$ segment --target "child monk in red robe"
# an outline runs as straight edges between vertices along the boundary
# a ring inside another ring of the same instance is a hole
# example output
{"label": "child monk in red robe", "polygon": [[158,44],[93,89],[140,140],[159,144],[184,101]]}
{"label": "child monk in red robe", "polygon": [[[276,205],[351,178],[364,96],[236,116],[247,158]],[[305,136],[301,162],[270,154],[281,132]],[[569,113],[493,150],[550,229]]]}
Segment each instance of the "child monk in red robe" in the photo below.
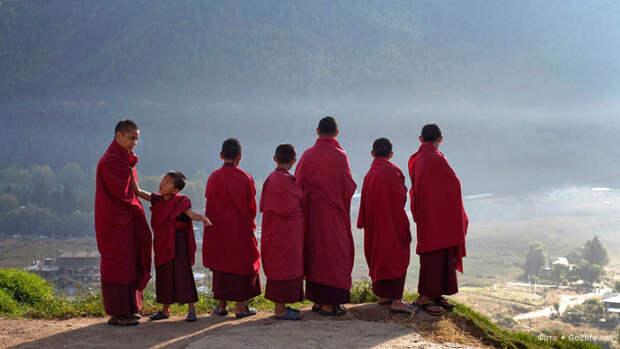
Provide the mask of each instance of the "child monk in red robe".
{"label": "child monk in red robe", "polygon": [[328,116],[320,120],[317,130],[318,139],[315,144],[304,152],[297,165],[295,175],[303,190],[304,219],[305,223],[304,268],[306,279],[306,298],[314,302],[313,310],[325,316],[339,316],[346,313],[346,309],[340,304],[350,303],[351,275],[355,253],[351,229],[350,212],[351,199],[357,186],[352,178],[347,155],[336,139],[339,132],[336,120]]}
{"label": "child monk in red robe", "polygon": [[135,122],[128,120],[121,120],[116,126],[114,139],[98,163],[96,176],[95,211],[95,227],[98,248],[101,256],[100,267],[103,303],[106,314],[111,316],[107,324],[125,326],[138,325],[139,312],[142,308],[143,290],[150,279],[151,259],[151,235],[142,204],[131,188],[131,177],[136,172],[134,167],[139,160],[133,150],[139,137],[139,129]]}
{"label": "child monk in red robe", "polygon": [[214,298],[220,302],[215,309],[215,315],[227,315],[226,307],[228,301],[236,301],[235,315],[238,319],[257,314],[256,309],[248,307],[245,302],[261,293],[259,273],[260,264],[258,246],[254,231],[256,227],[254,221],[256,214],[255,186],[252,178],[249,174],[238,168],[241,158],[241,145],[237,139],[231,138],[223,142],[220,157],[224,161],[224,165],[209,176],[206,186],[206,202],[205,215],[211,219],[214,225],[205,227],[203,238],[203,265],[213,271],[212,288]]}
{"label": "child monk in red robe", "polygon": [[364,179],[361,196],[357,227],[364,230],[364,251],[372,283],[373,292],[378,296],[379,305],[390,305],[390,312],[402,314],[411,314],[409,306],[402,301],[406,275],[410,259],[410,250],[411,236],[409,222],[405,210],[407,191],[405,184],[405,178],[400,169],[389,160],[393,155],[391,142],[385,138],[380,138],[374,141],[371,155],[375,158],[370,169]]}
{"label": "child monk in red robe", "polygon": [[304,226],[302,202],[302,191],[294,176],[287,171],[296,163],[296,153],[294,147],[289,144],[280,144],[276,149],[274,160],[277,164],[277,168],[268,176],[263,185],[260,204],[260,210],[263,214],[262,218],[261,241],[261,254],[264,272],[267,278],[265,297],[275,303],[275,318],[283,320],[298,320],[302,318],[298,310],[286,306],[286,303],[293,303],[303,301],[303,256]]}
{"label": "child monk in red robe", "polygon": [[465,240],[468,224],[468,219],[463,206],[460,181],[450,166],[447,160],[437,148],[443,139],[440,128],[434,124],[427,124],[422,129],[420,138],[421,145],[419,149],[409,160],[409,173],[412,184],[410,195],[411,212],[417,226],[417,245],[416,252],[420,257],[420,268],[418,289],[419,297],[416,301],[417,308],[432,315],[443,315],[444,309],[450,311],[454,306],[442,295],[451,295],[458,292],[458,287],[456,270],[463,272],[462,258],[466,256]]}
{"label": "child monk in red robe", "polygon": [[163,309],[155,314],[150,316],[150,320],[158,320],[170,318],[170,305],[174,303],[183,304],[188,304],[187,322],[192,322],[197,320],[194,303],[198,301],[198,297],[192,270],[196,248],[195,237],[191,220],[202,221],[205,226],[212,225],[208,218],[194,212],[191,208],[191,201],[187,196],[177,194],[185,187],[186,177],[180,171],[170,171],[164,175],[159,185],[159,193],[149,193],[140,189],[136,181],[131,182],[136,195],[151,202],[151,224],[154,235],[154,243],[156,274],[156,302],[163,304]]}

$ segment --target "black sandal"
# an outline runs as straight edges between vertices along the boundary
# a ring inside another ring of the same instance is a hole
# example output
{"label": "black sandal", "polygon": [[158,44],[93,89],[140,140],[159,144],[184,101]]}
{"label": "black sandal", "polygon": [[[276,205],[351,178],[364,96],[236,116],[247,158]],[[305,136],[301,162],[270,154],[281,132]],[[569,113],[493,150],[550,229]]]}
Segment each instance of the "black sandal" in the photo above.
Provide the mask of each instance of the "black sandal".
{"label": "black sandal", "polygon": [[342,307],[341,305],[337,305],[330,311],[326,311],[321,308],[318,310],[319,314],[323,316],[341,316],[347,313],[348,312],[346,308]]}
{"label": "black sandal", "polygon": [[148,317],[150,321],[155,321],[160,320],[167,319],[171,316],[169,315],[165,315],[162,311],[158,311],[158,312]]}
{"label": "black sandal", "polygon": [[433,302],[429,302],[431,303],[419,304],[415,304],[416,309],[415,311],[416,315],[419,311],[422,311],[432,316],[442,316],[444,313],[443,309],[440,311],[433,311],[427,308],[431,306],[436,306],[441,307],[441,306]]}
{"label": "black sandal", "polygon": [[435,303],[443,308],[447,311],[453,311],[455,305],[449,302],[444,296],[438,298],[433,300]]}
{"label": "black sandal", "polygon": [[389,309],[390,313],[399,314],[410,315],[413,313],[409,310],[405,309],[393,309],[391,308]]}
{"label": "black sandal", "polygon": [[226,309],[222,310],[219,309],[219,305],[214,308],[214,312],[212,312],[216,315],[222,316],[226,316],[228,313],[228,311]]}

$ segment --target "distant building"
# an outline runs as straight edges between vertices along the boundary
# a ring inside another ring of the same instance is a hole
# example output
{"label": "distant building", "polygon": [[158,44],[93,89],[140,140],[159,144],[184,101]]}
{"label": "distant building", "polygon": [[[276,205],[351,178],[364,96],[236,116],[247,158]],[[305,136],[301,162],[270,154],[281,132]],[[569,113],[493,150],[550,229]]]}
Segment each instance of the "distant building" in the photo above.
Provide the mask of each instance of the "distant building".
{"label": "distant building", "polygon": [[602,301],[604,305],[607,312],[608,313],[616,313],[620,314],[620,295],[615,296],[602,299]]}
{"label": "distant building", "polygon": [[70,295],[75,293],[77,287],[88,288],[91,284],[100,283],[100,256],[97,251],[82,252],[63,252],[57,258],[32,259],[31,265],[24,269],[39,275],[52,282],[58,288]]}
{"label": "distant building", "polygon": [[570,267],[570,264],[567,258],[565,257],[556,257],[552,259],[551,264],[552,265],[556,265],[556,264],[568,266]]}

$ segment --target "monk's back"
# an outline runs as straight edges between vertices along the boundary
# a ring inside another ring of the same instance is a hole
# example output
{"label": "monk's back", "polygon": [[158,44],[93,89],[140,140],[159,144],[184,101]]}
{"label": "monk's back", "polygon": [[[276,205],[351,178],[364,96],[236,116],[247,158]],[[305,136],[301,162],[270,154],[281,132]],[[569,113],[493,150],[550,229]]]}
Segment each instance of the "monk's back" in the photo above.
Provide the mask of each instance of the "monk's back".
{"label": "monk's back", "polygon": [[297,165],[295,176],[303,189],[306,232],[305,254],[306,276],[311,282],[347,290],[351,287],[351,273],[353,265],[354,251],[350,220],[350,202],[357,186],[351,176],[347,155],[334,138],[330,137],[319,137],[314,146],[305,151]]}
{"label": "monk's back", "polygon": [[203,262],[204,266],[213,270],[239,274],[250,274],[259,269],[257,243],[254,233],[254,218],[256,214],[255,192],[253,179],[250,175],[237,167],[225,164],[223,167],[212,173],[208,180],[205,195],[207,201],[204,214],[209,217],[214,225],[205,228],[203,240]]}

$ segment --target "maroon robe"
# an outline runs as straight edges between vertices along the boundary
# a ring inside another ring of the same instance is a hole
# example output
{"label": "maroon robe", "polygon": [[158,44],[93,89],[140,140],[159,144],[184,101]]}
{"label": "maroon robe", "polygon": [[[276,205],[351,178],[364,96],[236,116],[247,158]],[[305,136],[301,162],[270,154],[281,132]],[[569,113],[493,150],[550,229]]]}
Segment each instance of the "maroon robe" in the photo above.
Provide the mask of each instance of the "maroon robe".
{"label": "maroon robe", "polygon": [[267,278],[266,298],[278,303],[289,303],[303,300],[303,256],[304,226],[302,200],[302,191],[294,176],[290,175],[286,170],[278,168],[272,172],[264,182],[260,202],[260,210],[263,214],[262,218],[261,241],[261,256],[263,264],[263,269]]}
{"label": "maroon robe", "polygon": [[95,225],[98,248],[101,256],[100,268],[104,306],[107,314],[114,315],[126,315],[138,312],[141,308],[142,291],[150,279],[151,257],[151,235],[142,205],[131,187],[131,173],[138,181],[136,172],[134,167],[139,159],[132,153],[123,148],[115,141],[113,141],[98,163],[96,178],[95,211]]}
{"label": "maroon robe", "polygon": [[411,236],[409,222],[404,208],[407,200],[407,190],[404,182],[405,178],[400,169],[386,158],[375,158],[369,171],[365,177],[363,183],[357,227],[364,230],[364,251],[375,293],[381,298],[398,299],[402,297],[405,277],[410,259],[410,250]]}
{"label": "maroon robe", "polygon": [[248,174],[230,163],[225,163],[222,167],[211,174],[207,182],[205,195],[207,199],[205,214],[214,225],[205,227],[203,238],[203,265],[213,271],[213,290],[215,299],[235,301],[243,301],[260,294],[260,281],[258,274],[260,266],[258,246],[254,232],[255,226],[254,219],[256,215],[255,187],[252,177]]}
{"label": "maroon robe", "polygon": [[305,226],[304,267],[307,288],[306,297],[320,304],[339,304],[348,302],[348,293],[351,287],[351,275],[354,259],[354,247],[351,229],[350,212],[350,203],[356,187],[351,175],[347,154],[334,137],[320,136],[314,145],[305,151],[298,162],[295,175],[303,190],[303,201]]}
{"label": "maroon robe", "polygon": [[[463,273],[463,265],[462,258],[466,256],[465,238],[468,225],[468,219],[463,206],[460,181],[441,152],[430,142],[424,142],[409,161],[409,172],[412,185],[410,196],[411,212],[417,226],[417,244],[416,253],[420,255],[421,267],[419,286],[420,294],[427,295],[430,289],[433,293],[454,294],[457,284],[455,269]],[[441,287],[442,291],[436,291],[437,283],[441,283],[446,287]],[[447,259],[440,264],[436,260],[442,258]]]}
{"label": "maroon robe", "polygon": [[177,194],[166,201],[160,193],[151,193],[152,208],[151,225],[153,229],[156,272],[156,292],[157,302],[164,304],[178,303],[183,304],[197,302],[198,298],[192,270],[196,248],[196,244],[191,220],[184,212],[192,207],[189,197]]}

